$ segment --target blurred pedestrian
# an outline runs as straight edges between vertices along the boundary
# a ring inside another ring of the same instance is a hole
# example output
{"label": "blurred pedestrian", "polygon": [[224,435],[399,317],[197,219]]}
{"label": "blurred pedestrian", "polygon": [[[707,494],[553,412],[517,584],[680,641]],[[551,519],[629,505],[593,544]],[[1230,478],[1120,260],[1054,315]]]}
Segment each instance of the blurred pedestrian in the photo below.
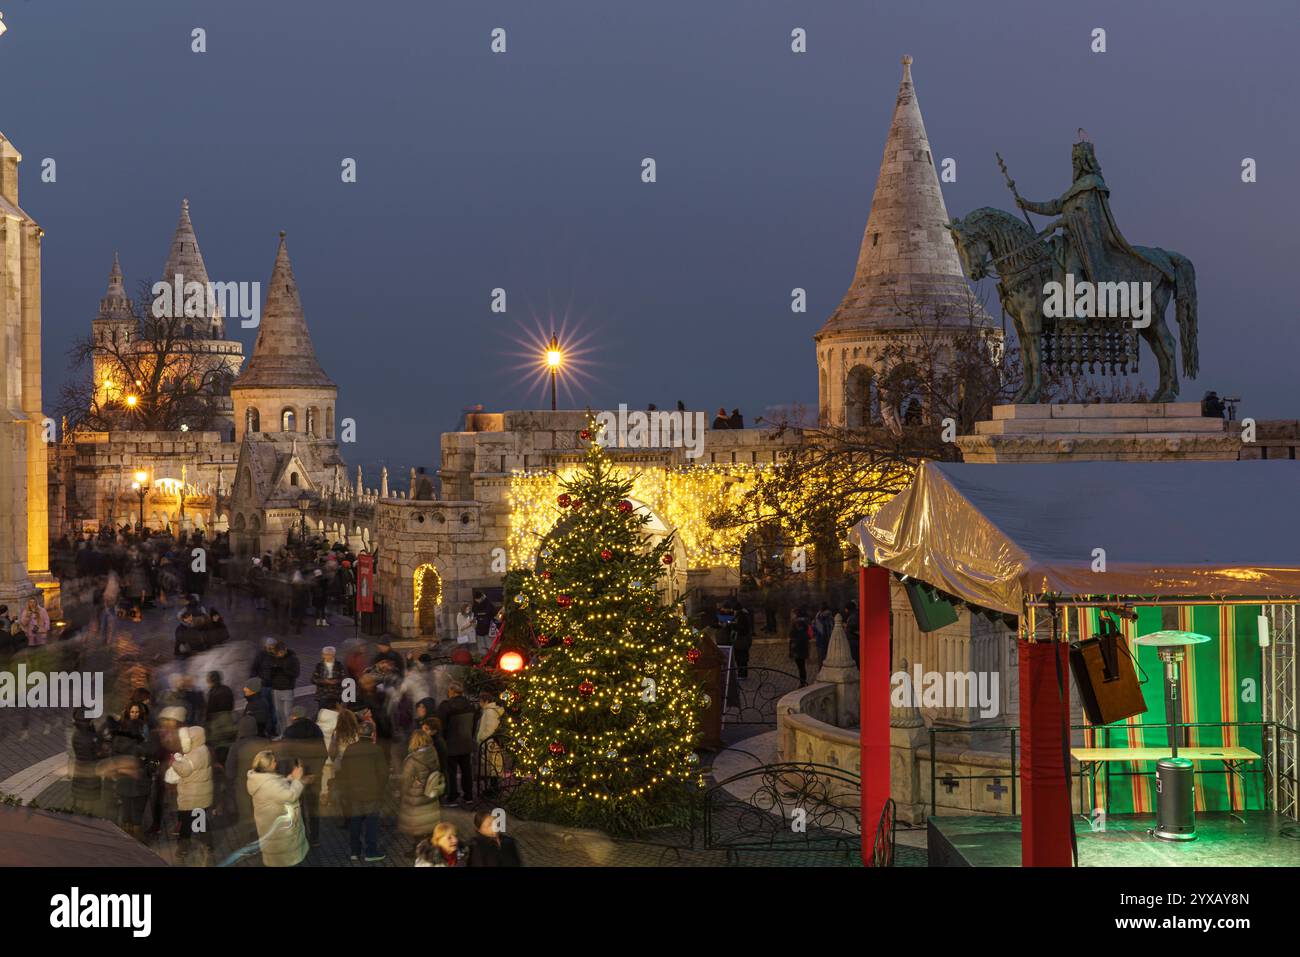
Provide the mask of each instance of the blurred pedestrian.
{"label": "blurred pedestrian", "polygon": [[301,766],[294,767],[287,775],[280,775],[275,752],[268,749],[257,754],[246,779],[246,787],[250,796],[263,864],[268,867],[291,867],[303,862],[309,851],[299,800],[304,788],[302,780],[305,772]]}
{"label": "blurred pedestrian", "polygon": [[472,763],[471,756],[474,750],[474,730],[476,711],[474,704],[464,694],[464,685],[458,681],[452,681],[448,689],[448,698],[438,706],[437,715],[443,726],[443,739],[447,760],[447,788],[446,803],[452,805],[462,801],[467,804],[473,802]]}
{"label": "blurred pedestrian", "polygon": [[419,839],[428,835],[441,820],[440,799],[445,790],[445,781],[438,754],[430,734],[420,727],[410,734],[407,754],[403,762],[399,790],[398,827],[402,834]]}
{"label": "blurred pedestrian", "polygon": [[192,835],[197,832],[204,847],[210,852],[212,848],[212,838],[210,814],[214,796],[211,755],[207,747],[204,729],[197,725],[178,730],[181,750],[173,755],[167,781],[177,786],[177,806],[179,829],[177,848],[177,862],[184,862],[188,857]]}
{"label": "blurred pedestrian", "polygon": [[441,822],[433,830],[431,837],[424,840],[417,844],[414,867],[448,867],[465,866],[468,848],[460,842],[454,825],[449,822]]}
{"label": "blurred pedestrian", "polygon": [[500,828],[500,819],[494,812],[484,810],[476,813],[474,817],[475,835],[469,847],[467,866],[474,867],[514,867],[523,866],[516,841]]}
{"label": "blurred pedestrian", "polygon": [[340,808],[348,823],[351,861],[364,860],[371,863],[382,861],[385,856],[378,847],[379,818],[387,792],[389,769],[383,750],[376,744],[376,730],[373,722],[367,721],[356,727],[354,739],[348,741],[341,729],[337,733],[342,753],[336,764],[333,786]]}
{"label": "blurred pedestrian", "polygon": [[795,662],[799,675],[799,688],[807,685],[806,663],[808,657],[811,638],[811,630],[805,609],[800,605],[792,614],[789,633],[788,650],[788,655]]}
{"label": "blurred pedestrian", "polygon": [[51,627],[50,619],[47,611],[38,601],[37,597],[30,597],[19,619],[20,625],[26,637],[28,647],[38,647],[47,643]]}
{"label": "blurred pedestrian", "polygon": [[282,766],[301,766],[303,770],[302,782],[304,786],[299,800],[310,846],[319,847],[321,778],[328,755],[323,733],[316,723],[308,717],[306,709],[301,706],[294,706],[289,713],[289,723],[276,750],[282,759]]}
{"label": "blurred pedestrian", "polygon": [[274,702],[277,731],[277,737],[282,736],[288,727],[294,700],[296,683],[300,669],[300,662],[296,653],[280,640],[273,648],[270,664],[270,685]]}

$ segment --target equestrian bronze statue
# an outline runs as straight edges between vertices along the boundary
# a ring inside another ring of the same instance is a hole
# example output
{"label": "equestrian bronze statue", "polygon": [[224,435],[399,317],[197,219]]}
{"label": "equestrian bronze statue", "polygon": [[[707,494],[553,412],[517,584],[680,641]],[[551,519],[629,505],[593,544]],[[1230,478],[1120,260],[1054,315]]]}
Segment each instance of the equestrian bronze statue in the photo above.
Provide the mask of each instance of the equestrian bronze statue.
{"label": "equestrian bronze statue", "polygon": [[1109,194],[1091,142],[1082,141],[1073,146],[1073,183],[1061,198],[1041,203],[1022,200],[1008,176],[1008,183],[1021,210],[1056,218],[1040,232],[1025,218],[985,206],[947,224],[966,273],[973,282],[995,274],[1000,303],[1015,325],[1025,380],[1012,401],[1022,404],[1043,401],[1042,376],[1044,368],[1072,376],[1088,371],[1112,375],[1138,371],[1137,333],[1147,341],[1159,365],[1159,382],[1153,402],[1173,401],[1178,397],[1177,348],[1163,316],[1171,299],[1175,302],[1185,376],[1195,378],[1198,372],[1197,305],[1194,265],[1174,250],[1130,245],[1119,230],[1110,209]]}

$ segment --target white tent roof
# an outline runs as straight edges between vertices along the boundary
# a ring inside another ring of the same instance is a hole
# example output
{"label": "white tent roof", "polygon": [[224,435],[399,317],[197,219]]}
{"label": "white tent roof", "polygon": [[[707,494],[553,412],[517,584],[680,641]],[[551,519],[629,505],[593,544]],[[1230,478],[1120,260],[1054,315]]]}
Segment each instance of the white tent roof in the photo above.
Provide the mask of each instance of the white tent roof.
{"label": "white tent roof", "polygon": [[1157,598],[1294,598],[1300,595],[1300,461],[1246,461],[1242,462],[1098,462],[988,465],[923,462],[910,486],[851,532],[864,558],[974,604],[1019,616],[1027,597],[1138,596]]}

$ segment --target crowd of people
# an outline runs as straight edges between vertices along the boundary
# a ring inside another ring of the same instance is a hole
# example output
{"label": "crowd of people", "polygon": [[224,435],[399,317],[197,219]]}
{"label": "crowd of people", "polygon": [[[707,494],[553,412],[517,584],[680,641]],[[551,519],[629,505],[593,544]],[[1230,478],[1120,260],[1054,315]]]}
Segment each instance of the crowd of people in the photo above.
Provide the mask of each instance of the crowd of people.
{"label": "crowd of people", "polygon": [[[418,866],[500,866],[520,863],[518,849],[490,814],[475,820],[476,833],[465,841],[441,814],[446,807],[473,807],[496,792],[504,771],[500,742],[501,708],[493,691],[484,689],[473,699],[455,674],[465,667],[436,663],[428,652],[406,659],[382,636],[374,649],[361,642],[343,660],[328,646],[310,675],[315,708],[293,702],[300,671],[297,652],[271,637],[253,658],[251,673],[232,683],[219,671],[208,672],[203,692],[185,674],[173,674],[161,696],[148,686],[136,687],[122,713],[95,721],[79,716],[73,723],[71,775],[73,810],[112,815],[129,834],[146,843],[157,843],[166,828],[175,840],[177,862],[230,863],[257,854],[265,867],[301,865],[320,844],[322,822],[331,818],[347,832],[351,862],[377,863],[389,856],[380,842],[380,817],[391,813]],[[226,833],[227,859],[215,860],[214,834]],[[475,782],[477,757],[483,779]]]}
{"label": "crowd of people", "polygon": [[[459,641],[450,657],[435,659],[435,647],[403,656],[387,636],[351,642],[342,656],[330,645],[308,675],[289,639],[301,634],[310,611],[317,626],[355,613],[354,556],[344,546],[304,540],[252,558],[231,559],[222,535],[207,543],[201,535],[137,534],[124,528],[55,543],[63,577],[92,582],[96,611],[85,641],[113,652],[119,663],[138,663],[122,618],[139,620],[147,607],[177,606],[171,666],[141,665],[126,679],[125,706],[99,719],[75,717],[70,745],[72,809],[114,818],[132,837],[154,845],[170,834],[178,863],[220,864],[255,857],[266,867],[310,863],[326,819],[346,830],[351,861],[381,862],[394,850],[381,844],[381,819],[390,817],[417,866],[505,866],[521,864],[517,846],[490,815],[478,815],[474,834],[461,836],[442,813],[447,807],[474,807],[497,792],[506,768],[500,740],[502,712],[495,690],[465,691],[474,655],[498,623],[500,613],[482,593],[463,609]],[[204,563],[218,571],[235,599],[283,637],[264,639],[238,669],[201,671],[214,651],[242,644],[207,596],[210,582]],[[38,645],[49,625],[25,616],[0,623],[23,634],[14,645]],[[296,690],[310,686],[313,707],[303,706]],[[205,563],[188,561],[197,547],[205,548]],[[216,834],[225,850],[217,860]]]}

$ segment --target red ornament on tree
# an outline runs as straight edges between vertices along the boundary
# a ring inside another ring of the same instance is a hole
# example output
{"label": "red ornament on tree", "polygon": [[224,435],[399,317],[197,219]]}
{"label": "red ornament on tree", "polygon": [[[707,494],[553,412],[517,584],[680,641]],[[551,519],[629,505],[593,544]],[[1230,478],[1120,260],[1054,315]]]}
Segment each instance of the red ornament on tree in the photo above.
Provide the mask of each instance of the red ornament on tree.
{"label": "red ornament on tree", "polygon": [[558,496],[557,501],[558,505],[562,508],[568,508],[572,500],[570,494],[565,493]]}
{"label": "red ornament on tree", "polygon": [[671,565],[674,560],[674,556],[670,553],[665,553],[662,558],[663,563],[666,565]]}
{"label": "red ornament on tree", "polygon": [[609,549],[602,549],[600,556],[602,560],[607,562],[612,560],[613,554]]}
{"label": "red ornament on tree", "polygon": [[548,571],[541,572],[541,576],[543,580],[550,580],[552,577],[552,572]]}
{"label": "red ornament on tree", "polygon": [[583,429],[579,434],[580,439],[584,441],[589,441],[592,437],[589,429]]}
{"label": "red ornament on tree", "polygon": [[565,754],[565,748],[563,744],[559,742],[552,742],[548,747],[549,752],[553,755],[558,756]]}
{"label": "red ornament on tree", "polygon": [[698,648],[691,648],[687,653],[688,662],[696,663],[702,654]]}
{"label": "red ornament on tree", "polygon": [[578,687],[578,693],[583,697],[589,697],[595,692],[595,685],[589,680],[584,680]]}
{"label": "red ornament on tree", "polygon": [[542,647],[546,647],[550,643],[551,639],[548,635],[538,635],[536,639],[537,644]]}
{"label": "red ornament on tree", "polygon": [[558,605],[562,608],[567,608],[571,606],[572,602],[572,597],[567,594],[560,594],[556,600]]}
{"label": "red ornament on tree", "polygon": [[583,502],[581,499],[575,499],[572,503],[572,508],[575,510],[581,509]]}
{"label": "red ornament on tree", "polygon": [[574,644],[574,640],[572,636],[565,636],[562,640],[563,646],[570,647]]}
{"label": "red ornament on tree", "polygon": [[632,505],[630,501],[626,500],[623,500],[619,503],[618,508],[619,512],[626,514],[632,510]]}

